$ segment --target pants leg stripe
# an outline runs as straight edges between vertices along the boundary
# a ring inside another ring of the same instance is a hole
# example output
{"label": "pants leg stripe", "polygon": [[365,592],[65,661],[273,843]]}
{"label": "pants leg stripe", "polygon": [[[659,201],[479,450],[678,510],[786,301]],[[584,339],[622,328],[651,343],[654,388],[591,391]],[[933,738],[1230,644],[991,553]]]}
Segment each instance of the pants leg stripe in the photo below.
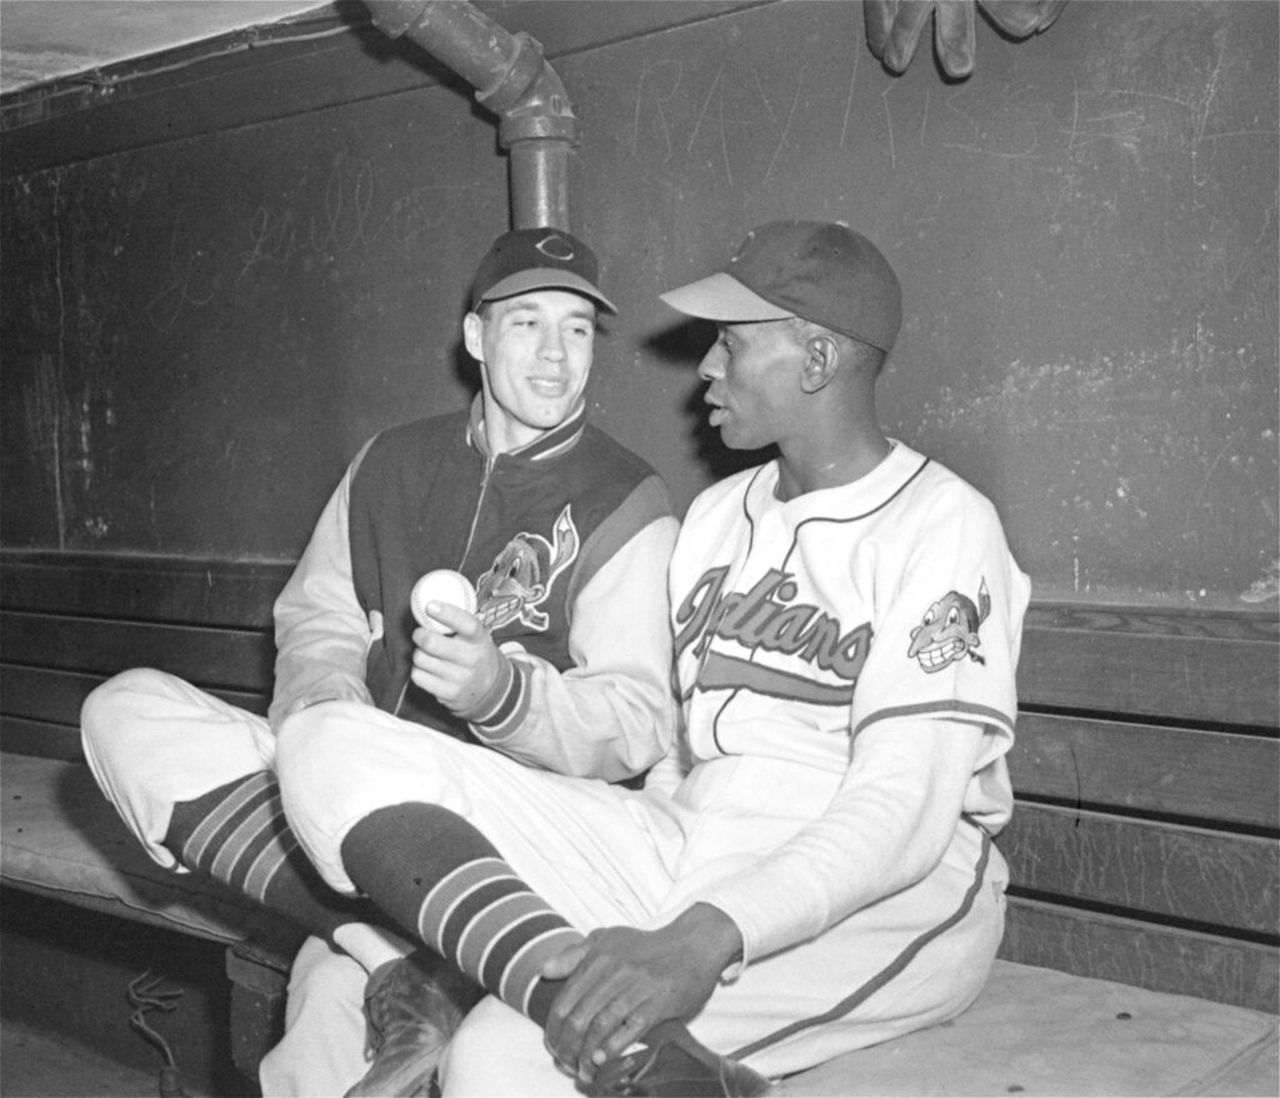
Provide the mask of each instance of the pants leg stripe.
{"label": "pants leg stripe", "polygon": [[975,868],[974,878],[955,912],[945,920],[917,936],[883,969],[863,984],[850,995],[823,1014],[797,1021],[739,1049],[730,1054],[733,1059],[742,1059],[806,1029],[827,1023],[848,1014],[903,971],[925,946],[956,924],[969,912],[983,884],[992,846],[991,837],[983,831],[981,852]]}

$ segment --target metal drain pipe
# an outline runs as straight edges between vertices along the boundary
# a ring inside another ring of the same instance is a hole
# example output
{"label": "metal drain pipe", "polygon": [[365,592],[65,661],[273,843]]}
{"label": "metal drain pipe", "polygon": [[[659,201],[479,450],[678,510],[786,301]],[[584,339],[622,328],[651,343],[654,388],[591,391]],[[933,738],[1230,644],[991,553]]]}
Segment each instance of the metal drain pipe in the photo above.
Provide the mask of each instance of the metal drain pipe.
{"label": "metal drain pipe", "polygon": [[499,142],[508,151],[511,216],[514,228],[554,227],[569,231],[568,153],[578,141],[578,125],[561,80],[544,58],[541,45],[525,32],[513,35],[464,0],[365,0],[375,26],[392,38],[407,37],[476,88],[476,100],[499,116]]}

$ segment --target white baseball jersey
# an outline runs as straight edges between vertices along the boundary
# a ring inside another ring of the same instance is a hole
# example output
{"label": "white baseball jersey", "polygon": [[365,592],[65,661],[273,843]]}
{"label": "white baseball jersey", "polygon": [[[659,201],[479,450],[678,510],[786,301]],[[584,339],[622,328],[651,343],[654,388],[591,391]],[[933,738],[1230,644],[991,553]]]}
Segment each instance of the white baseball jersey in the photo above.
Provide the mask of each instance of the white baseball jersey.
{"label": "white baseball jersey", "polygon": [[[919,777],[926,779],[929,751],[894,729],[944,728],[954,720],[984,726],[983,745],[964,786],[963,813],[993,836],[1008,820],[1013,798],[1003,758],[1012,742],[1016,706],[1015,670],[1030,581],[1016,566],[991,503],[955,474],[899,442],[877,468],[856,482],[780,501],[776,462],[736,475],[702,493],[690,508],[672,561],[671,582],[678,671],[692,765],[728,758],[776,760],[769,781],[813,790],[803,772],[826,771],[838,779],[806,813],[815,822],[766,862],[705,896],[739,921],[750,953],[766,953],[817,933],[893,890],[896,881],[866,879],[881,872],[869,854],[863,874],[855,852],[869,845],[866,803],[900,751],[920,750]],[[685,786],[689,808],[717,812],[729,797],[742,802],[751,790]],[[914,776],[904,767],[897,777],[905,792]]]}

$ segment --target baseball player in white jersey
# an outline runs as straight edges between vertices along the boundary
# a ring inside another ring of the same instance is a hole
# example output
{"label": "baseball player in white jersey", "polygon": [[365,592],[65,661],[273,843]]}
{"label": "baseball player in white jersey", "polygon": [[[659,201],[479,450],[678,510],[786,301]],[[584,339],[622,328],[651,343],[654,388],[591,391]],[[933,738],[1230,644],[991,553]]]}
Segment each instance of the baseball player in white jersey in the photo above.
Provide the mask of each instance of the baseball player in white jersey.
{"label": "baseball player in white jersey", "polygon": [[841,225],[788,220],[753,230],[723,271],[662,296],[676,310],[716,321],[720,335],[700,366],[713,423],[731,448],[777,447],[777,458],[708,489],[691,504],[672,558],[670,586],[684,736],[639,792],[532,770],[439,737],[430,766],[408,769],[392,735],[356,736],[341,702],[308,710],[281,730],[279,768],[288,816],[322,876],[339,891],[362,893],[493,994],[470,1014],[445,1057],[443,1094],[644,1094],[785,1094],[785,1077],[837,1055],[958,1015],[981,991],[1003,931],[1006,866],[992,842],[1013,807],[1004,757],[1013,739],[1016,663],[1030,584],[1012,558],[992,504],[952,472],[882,433],[875,416],[875,382],[901,325],[900,286],[887,261],[869,240]]}

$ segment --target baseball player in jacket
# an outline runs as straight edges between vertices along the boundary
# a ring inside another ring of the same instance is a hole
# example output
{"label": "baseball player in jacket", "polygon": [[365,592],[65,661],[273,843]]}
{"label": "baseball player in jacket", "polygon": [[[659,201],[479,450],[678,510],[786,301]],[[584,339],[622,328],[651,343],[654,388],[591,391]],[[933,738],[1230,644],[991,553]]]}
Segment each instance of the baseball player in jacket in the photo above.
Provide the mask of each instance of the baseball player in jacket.
{"label": "baseball player in jacket", "polygon": [[[277,647],[275,690],[267,719],[242,711],[160,670],[133,669],[103,684],[86,700],[81,720],[86,755],[102,789],[159,864],[208,873],[287,915],[310,933],[291,986],[289,1036],[262,1066],[264,1092],[310,1094],[350,1087],[364,1073],[364,1024],[344,1033],[360,1005],[334,1001],[334,993],[369,975],[370,1041],[383,1052],[382,1073],[365,1077],[357,1092],[389,1093],[421,1083],[400,1076],[432,1070],[422,1032],[406,1030],[396,1065],[396,999],[406,996],[405,941],[371,904],[343,899],[319,882],[283,816],[274,770],[279,730],[308,712],[343,702],[352,733],[374,743],[388,727],[406,730],[407,768],[418,746],[436,737],[552,772],[611,781],[633,778],[667,753],[675,729],[665,575],[676,526],[664,485],[647,464],[586,422],[583,392],[591,366],[597,309],[614,309],[599,289],[596,258],[582,241],[557,230],[535,229],[501,235],[480,264],[463,333],[467,349],[480,365],[481,390],[470,410],[389,428],[364,445],[334,492],[274,609]],[[457,570],[475,594],[474,614],[454,607],[447,627],[434,618],[438,603],[427,603],[423,625],[415,623],[409,599],[417,578],[434,569]],[[409,976],[413,994],[436,999],[440,1042],[474,997],[465,981],[438,967]]]}
{"label": "baseball player in jacket", "polygon": [[876,380],[901,326],[901,288],[888,262],[869,240],[841,225],[788,220],[756,228],[721,272],[663,296],[676,310],[715,321],[720,335],[700,365],[711,421],[730,448],[777,447],[777,458],[705,490],[689,508],[672,558],[669,583],[683,734],[641,792],[515,766],[495,753],[466,756],[454,741],[437,740],[431,765],[406,776],[393,749],[381,760],[348,733],[340,706],[282,732],[278,763],[288,814],[319,872],[339,892],[368,897],[491,992],[454,1037],[442,1069],[445,1096],[499,1094],[758,1094],[785,1090],[785,1077],[829,1058],[958,1015],[981,990],[1002,935],[1007,868],[991,840],[1008,819],[1013,801],[1004,759],[1014,737],[1016,663],[1030,583],[1013,560],[993,506],[954,473],[881,432],[875,412]]}

